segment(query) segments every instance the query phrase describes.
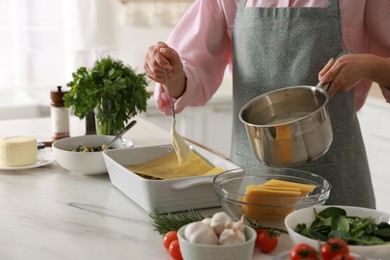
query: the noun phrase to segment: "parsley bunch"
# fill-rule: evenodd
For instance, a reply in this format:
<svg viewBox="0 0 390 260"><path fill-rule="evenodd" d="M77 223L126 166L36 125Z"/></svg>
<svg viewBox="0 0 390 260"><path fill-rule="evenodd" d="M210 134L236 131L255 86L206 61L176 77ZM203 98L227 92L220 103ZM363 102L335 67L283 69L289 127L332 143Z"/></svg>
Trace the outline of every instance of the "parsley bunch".
<svg viewBox="0 0 390 260"><path fill-rule="evenodd" d="M75 116L81 119L85 118L89 111L93 110L97 111L97 121L100 126L99 134L113 134L123 129L126 122L140 112L146 112L148 94L146 88L148 84L145 73L137 74L135 70L130 66L124 65L122 61L114 59L109 56L96 61L93 67L89 70L85 67L80 67L76 72L72 73L73 80L66 85L72 89L64 95L65 106L71 108Z"/></svg>

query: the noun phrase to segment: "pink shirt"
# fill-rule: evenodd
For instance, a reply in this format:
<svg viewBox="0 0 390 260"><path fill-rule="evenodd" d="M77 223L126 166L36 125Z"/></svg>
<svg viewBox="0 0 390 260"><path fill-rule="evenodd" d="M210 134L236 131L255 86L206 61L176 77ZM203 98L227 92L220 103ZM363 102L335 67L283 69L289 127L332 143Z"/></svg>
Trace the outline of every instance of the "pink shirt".
<svg viewBox="0 0 390 260"><path fill-rule="evenodd" d="M239 0L197 0L187 11L172 32L167 41L168 45L176 50L181 57L187 79L186 90L180 98L175 101L175 109L178 114L187 106L204 106L217 90L221 83L227 66L231 69L232 63L232 34L237 7ZM390 58L390 0L339 0L342 23L342 42L344 50L353 50L358 53L370 53ZM251 7L327 7L327 0L248 0L246 6ZM154 93L157 107L166 115L171 115L171 110L168 97L159 84L157 84ZM355 87L355 96L356 110L360 109L366 100L371 84L369 80L364 80ZM382 92L387 101L390 102L390 89L381 86Z"/></svg>

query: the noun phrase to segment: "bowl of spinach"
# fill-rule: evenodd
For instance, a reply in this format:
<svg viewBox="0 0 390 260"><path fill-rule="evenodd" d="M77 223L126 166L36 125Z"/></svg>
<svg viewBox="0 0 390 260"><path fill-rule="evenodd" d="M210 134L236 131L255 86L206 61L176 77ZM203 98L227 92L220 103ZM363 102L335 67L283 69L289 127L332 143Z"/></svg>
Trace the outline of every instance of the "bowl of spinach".
<svg viewBox="0 0 390 260"><path fill-rule="evenodd" d="M305 208L297 210L289 214L285 219L285 225L291 239L294 244L306 243L318 249L326 240L332 237L337 237L341 238L347 242L349 246L350 252L368 257L382 259L390 259L390 214L376 210L367 208L347 206L316 206L318 207Z"/></svg>

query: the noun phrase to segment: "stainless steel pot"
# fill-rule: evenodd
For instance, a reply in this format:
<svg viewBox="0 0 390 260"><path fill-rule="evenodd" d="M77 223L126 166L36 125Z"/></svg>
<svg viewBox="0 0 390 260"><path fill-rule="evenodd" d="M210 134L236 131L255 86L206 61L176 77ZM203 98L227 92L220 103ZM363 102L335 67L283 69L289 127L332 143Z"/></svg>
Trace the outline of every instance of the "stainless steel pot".
<svg viewBox="0 0 390 260"><path fill-rule="evenodd" d="M314 160L325 154L328 150L332 142L333 136L331 124L327 105L329 98L328 92L319 86L293 86L266 93L255 98L246 104L240 111L239 118L245 125L252 149L257 158L263 163L269 166L276 167L286 167L300 165Z"/></svg>

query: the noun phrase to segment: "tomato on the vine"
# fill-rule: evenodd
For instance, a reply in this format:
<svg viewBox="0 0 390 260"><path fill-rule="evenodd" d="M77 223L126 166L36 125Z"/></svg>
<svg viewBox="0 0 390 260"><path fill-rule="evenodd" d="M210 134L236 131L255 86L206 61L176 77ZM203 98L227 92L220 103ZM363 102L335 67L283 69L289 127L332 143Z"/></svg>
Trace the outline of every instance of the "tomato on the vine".
<svg viewBox="0 0 390 260"><path fill-rule="evenodd" d="M261 252L266 253L272 252L277 246L278 244L278 234L275 233L275 232L264 230L256 230L257 236L256 240L256 244L259 248Z"/></svg>
<svg viewBox="0 0 390 260"><path fill-rule="evenodd" d="M168 232L164 235L163 240L164 247L168 250L170 245L172 241L177 240L178 240L177 232L175 231L170 231Z"/></svg>
<svg viewBox="0 0 390 260"><path fill-rule="evenodd" d="M181 260L183 259L181 253L180 249L179 242L178 240L173 240L175 241L172 241L169 247L169 253L173 259L177 260Z"/></svg>
<svg viewBox="0 0 390 260"><path fill-rule="evenodd" d="M349 249L347 243L343 240L339 238L329 238L326 243L321 246L320 251L321 255L324 260L331 260L338 255L343 254L349 254Z"/></svg>
<svg viewBox="0 0 390 260"><path fill-rule="evenodd" d="M290 260L317 260L319 259L317 253L317 252L312 246L302 243L300 244L298 244L293 247L290 252Z"/></svg>

